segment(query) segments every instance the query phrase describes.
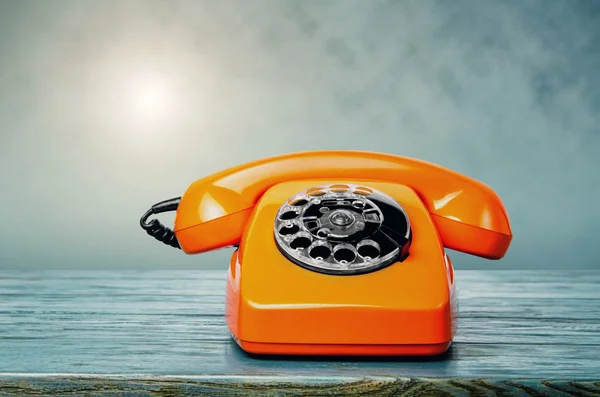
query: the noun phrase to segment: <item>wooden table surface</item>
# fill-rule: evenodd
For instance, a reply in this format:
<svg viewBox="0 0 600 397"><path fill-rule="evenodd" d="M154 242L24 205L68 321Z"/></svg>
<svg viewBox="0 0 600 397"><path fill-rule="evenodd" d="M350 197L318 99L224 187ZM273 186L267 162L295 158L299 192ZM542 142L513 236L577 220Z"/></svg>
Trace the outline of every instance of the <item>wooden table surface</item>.
<svg viewBox="0 0 600 397"><path fill-rule="evenodd" d="M0 271L0 396L22 393L50 395L169 395L179 394L238 395L443 395L452 392L467 395L502 394L509 391L515 395L600 395L600 271L456 271L460 312L459 331L449 352L441 357L425 359L252 357L242 352L231 339L224 322L225 271L44 271L34 272Z"/></svg>

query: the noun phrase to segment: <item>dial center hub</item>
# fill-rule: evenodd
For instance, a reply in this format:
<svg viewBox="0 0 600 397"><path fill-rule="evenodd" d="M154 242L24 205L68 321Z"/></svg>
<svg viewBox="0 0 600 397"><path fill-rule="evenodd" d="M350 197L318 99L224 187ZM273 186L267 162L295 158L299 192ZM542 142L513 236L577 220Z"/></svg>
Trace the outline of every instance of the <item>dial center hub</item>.
<svg viewBox="0 0 600 397"><path fill-rule="evenodd" d="M355 219L354 215L348 210L341 209L333 211L329 216L329 219L331 223L337 226L347 226L353 223Z"/></svg>

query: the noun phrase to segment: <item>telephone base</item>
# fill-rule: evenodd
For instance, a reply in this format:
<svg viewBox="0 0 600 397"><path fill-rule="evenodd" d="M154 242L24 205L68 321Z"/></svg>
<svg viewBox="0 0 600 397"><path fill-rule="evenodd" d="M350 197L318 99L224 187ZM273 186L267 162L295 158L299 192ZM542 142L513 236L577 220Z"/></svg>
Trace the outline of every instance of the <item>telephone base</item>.
<svg viewBox="0 0 600 397"><path fill-rule="evenodd" d="M373 344L313 344L291 343L267 343L243 341L233 336L235 341L241 349L248 353L266 355L275 355L340 356L431 356L440 355L446 352L451 345L451 341L445 343L431 344L408 344L404 345L384 344L379 345Z"/></svg>
<svg viewBox="0 0 600 397"><path fill-rule="evenodd" d="M273 222L281 205L296 192L330 181L309 180L281 183L268 190L257 204L238 249L232 254L227 280L225 322L242 349L250 353L259 354L344 356L432 356L446 352L455 333L457 314L455 287L451 262L445 252L427 209L414 191L403 185L381 182L368 182L369 188L385 193L398 202L402 202L404 209L413 223L411 229L420 237L412 242L409 256L384 268L359 275L345 275L325 274L307 269L289 260L276 245ZM367 186L366 181L352 181L357 184Z"/></svg>

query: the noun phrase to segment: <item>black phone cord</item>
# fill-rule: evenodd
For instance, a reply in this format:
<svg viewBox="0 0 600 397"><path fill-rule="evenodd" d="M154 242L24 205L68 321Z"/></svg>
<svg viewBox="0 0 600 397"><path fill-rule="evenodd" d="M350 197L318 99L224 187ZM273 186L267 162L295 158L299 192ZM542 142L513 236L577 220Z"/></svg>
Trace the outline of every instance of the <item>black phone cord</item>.
<svg viewBox="0 0 600 397"><path fill-rule="evenodd" d="M173 230L161 223L156 218L148 222L148 218L152 215L172 211L176 211L180 203L181 197L175 198L163 201L154 205L141 217L140 222L141 227L151 236L163 243L172 247L180 249L181 248Z"/></svg>

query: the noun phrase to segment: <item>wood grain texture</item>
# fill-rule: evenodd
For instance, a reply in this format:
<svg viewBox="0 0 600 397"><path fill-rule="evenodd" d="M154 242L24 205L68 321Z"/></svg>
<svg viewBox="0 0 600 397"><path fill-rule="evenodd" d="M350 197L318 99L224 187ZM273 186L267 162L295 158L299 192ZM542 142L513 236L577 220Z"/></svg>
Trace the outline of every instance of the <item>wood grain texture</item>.
<svg viewBox="0 0 600 397"><path fill-rule="evenodd" d="M0 380L0 396L17 395L72 396L244 396L252 395L269 396L442 396L487 396L491 395L508 396L578 396L583 397L600 395L600 383L588 381L551 381L531 379L498 380L486 379L466 379L382 378L326 380L320 381L300 379L279 379L271 380L257 379L243 380L235 379L227 380L206 378L202 379L157 377L150 378L86 377L71 377L4 378Z"/></svg>
<svg viewBox="0 0 600 397"><path fill-rule="evenodd" d="M224 271L124 271L120 272L102 271L48 272L0 272L0 396L18 392L63 395L108 395L118 390L136 395L196 394L218 395L244 393L256 387L277 396L284 390L291 395L443 395L460 391L466 395L504 394L503 388L522 395L599 395L600 372L600 272L456 271L460 308L459 331L449 352L441 357L420 359L402 358L332 358L256 357L245 354L231 340L223 319L225 280Z"/></svg>

